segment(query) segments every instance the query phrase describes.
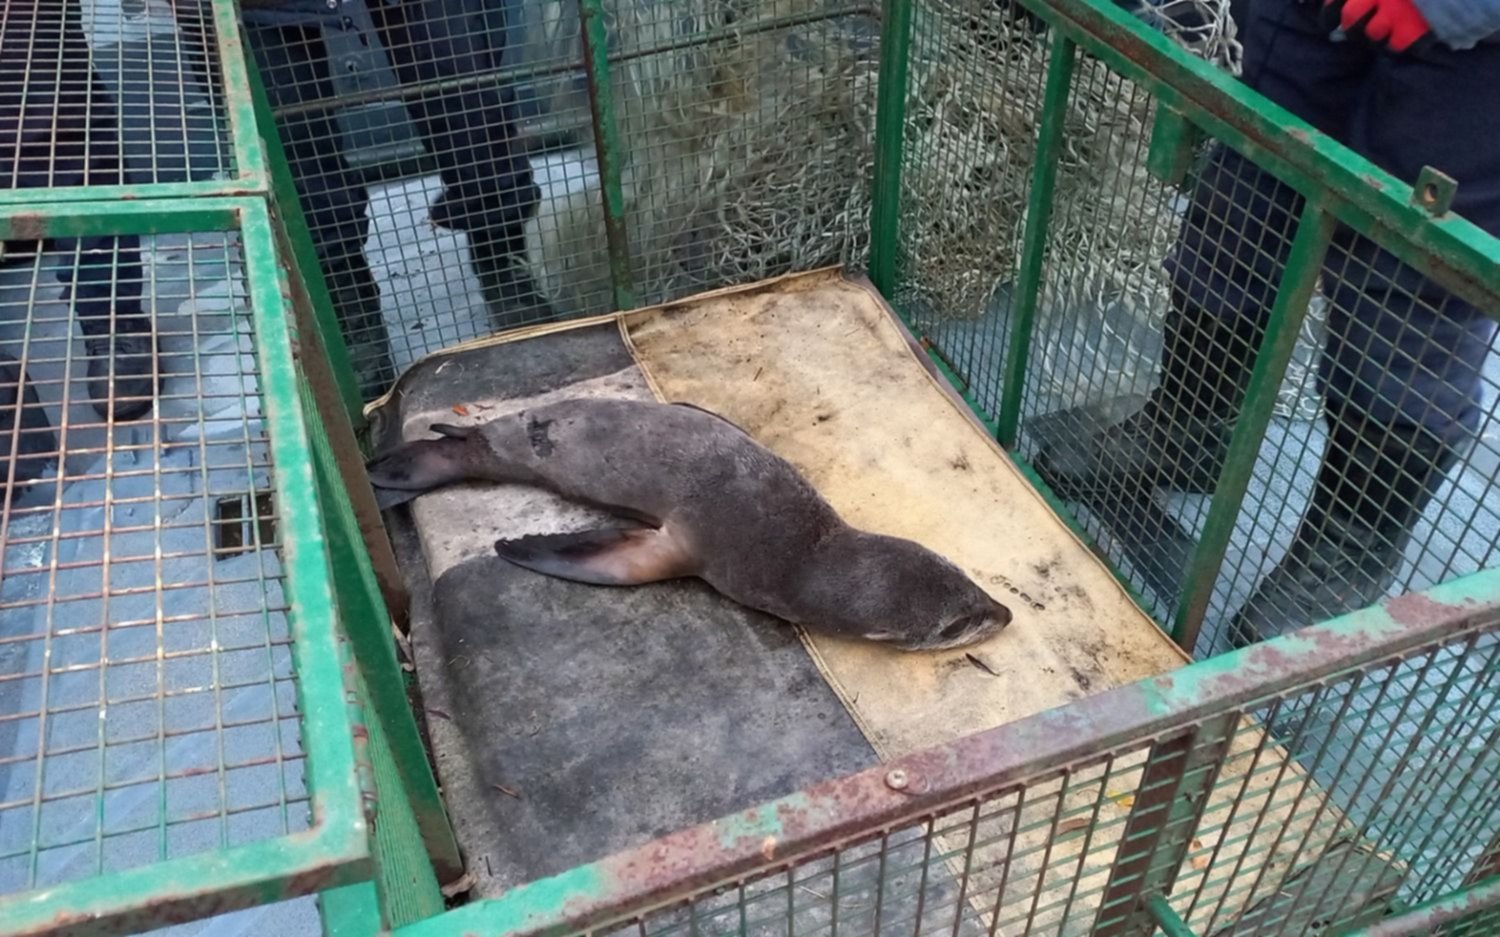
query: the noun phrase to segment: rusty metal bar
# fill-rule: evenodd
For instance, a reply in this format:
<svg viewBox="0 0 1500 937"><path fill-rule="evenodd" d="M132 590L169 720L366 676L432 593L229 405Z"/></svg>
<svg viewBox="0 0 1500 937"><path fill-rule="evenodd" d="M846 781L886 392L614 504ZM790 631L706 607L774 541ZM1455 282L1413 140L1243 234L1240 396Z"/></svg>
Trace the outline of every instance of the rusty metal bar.
<svg viewBox="0 0 1500 937"><path fill-rule="evenodd" d="M831 780L759 807L679 832L551 878L529 883L493 900L472 903L440 917L397 930L399 937L435 937L457 933L518 937L600 927L619 918L726 882L788 868L803 858L849 843L878 840L885 830L979 796L987 796L1071 764L1150 738L1169 735L1339 674L1500 626L1500 569L1475 574L1168 673L1121 687L840 779Z"/></svg>
<svg viewBox="0 0 1500 937"><path fill-rule="evenodd" d="M1477 861L1474 868L1466 878L1465 885L1471 886L1494 877L1500 877L1500 832L1497 832Z"/></svg>
<svg viewBox="0 0 1500 937"><path fill-rule="evenodd" d="M1189 848L1221 766L1228 754L1239 712L1231 710L1155 743L1152 748L1099 909L1094 933L1100 937L1119 937L1147 930L1151 917L1144 904L1145 896L1169 894Z"/></svg>
<svg viewBox="0 0 1500 937"><path fill-rule="evenodd" d="M1500 877L1494 877L1484 882L1425 903L1373 925L1342 935L1342 937L1408 937L1434 933L1441 925L1459 922L1477 913L1500 907Z"/></svg>

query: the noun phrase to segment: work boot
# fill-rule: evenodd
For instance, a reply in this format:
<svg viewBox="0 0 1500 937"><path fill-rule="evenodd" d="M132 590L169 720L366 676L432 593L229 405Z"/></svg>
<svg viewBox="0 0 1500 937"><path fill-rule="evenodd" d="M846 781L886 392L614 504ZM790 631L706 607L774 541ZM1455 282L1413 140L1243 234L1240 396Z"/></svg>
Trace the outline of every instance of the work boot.
<svg viewBox="0 0 1500 937"><path fill-rule="evenodd" d="M1378 603L1394 583L1414 527L1457 459L1457 453L1430 432L1412 426L1383 426L1357 419L1339 421L1330 416L1330 437L1310 503L1285 557L1262 581L1231 623L1230 638L1236 648Z"/></svg>
<svg viewBox="0 0 1500 937"><path fill-rule="evenodd" d="M132 421L146 414L153 407L157 383L156 340L149 330L143 333L118 333L114 335L87 338L89 393L95 411L104 419L112 417L117 421Z"/></svg>
<svg viewBox="0 0 1500 937"><path fill-rule="evenodd" d="M1212 493L1227 453L1232 423L1244 393L1258 339L1258 328L1246 318L1229 325L1178 300L1163 337L1159 384L1148 396L1130 395L1047 415L1034 430L1043 443L1033 465L1058 497L1104 510L1145 490L1164 488L1189 493Z"/></svg>
<svg viewBox="0 0 1500 937"><path fill-rule="evenodd" d="M366 260L362 256L354 255L325 264L326 280L362 399L368 401L379 397L394 379L394 366L388 332L381 310L380 291Z"/></svg>
<svg viewBox="0 0 1500 937"><path fill-rule="evenodd" d="M128 422L142 417L153 408L158 385L156 341L149 316L137 311L117 311L113 317L79 315L79 323L85 339L89 396L95 410L102 418ZM138 303L132 302L120 305L138 307Z"/></svg>
<svg viewBox="0 0 1500 937"><path fill-rule="evenodd" d="M474 231L468 234L472 268L479 282L494 328L500 331L553 318L554 313L527 267L524 252L524 238L518 225L508 225L503 228Z"/></svg>

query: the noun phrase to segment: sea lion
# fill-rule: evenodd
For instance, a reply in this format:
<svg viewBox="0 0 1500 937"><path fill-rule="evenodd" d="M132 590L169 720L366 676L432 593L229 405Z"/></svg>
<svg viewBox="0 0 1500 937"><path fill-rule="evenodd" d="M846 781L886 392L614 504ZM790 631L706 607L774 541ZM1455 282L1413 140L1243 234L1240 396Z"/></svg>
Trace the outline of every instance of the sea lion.
<svg viewBox="0 0 1500 937"><path fill-rule="evenodd" d="M995 635L1011 621L1011 613L950 562L915 542L850 527L796 470L723 417L688 403L582 398L562 400L474 426L431 425L440 438L409 442L367 462L369 475L383 510L453 482L482 481L535 485L646 525L497 541L496 553L518 566L559 578L600 585L631 585L696 576L733 601L814 630L890 644L908 650L953 648L973 644Z"/></svg>

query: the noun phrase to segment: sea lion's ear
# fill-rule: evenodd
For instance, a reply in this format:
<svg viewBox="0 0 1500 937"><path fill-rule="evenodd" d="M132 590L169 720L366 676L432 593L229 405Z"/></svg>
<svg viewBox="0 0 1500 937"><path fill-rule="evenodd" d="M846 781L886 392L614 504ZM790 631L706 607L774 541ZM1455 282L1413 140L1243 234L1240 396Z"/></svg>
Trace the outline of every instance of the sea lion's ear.
<svg viewBox="0 0 1500 937"><path fill-rule="evenodd" d="M495 542L495 550L500 557L519 566L548 576L590 584L618 586L637 585L694 575L697 563L663 528L633 528L629 529L598 529L566 534L536 535Z"/></svg>

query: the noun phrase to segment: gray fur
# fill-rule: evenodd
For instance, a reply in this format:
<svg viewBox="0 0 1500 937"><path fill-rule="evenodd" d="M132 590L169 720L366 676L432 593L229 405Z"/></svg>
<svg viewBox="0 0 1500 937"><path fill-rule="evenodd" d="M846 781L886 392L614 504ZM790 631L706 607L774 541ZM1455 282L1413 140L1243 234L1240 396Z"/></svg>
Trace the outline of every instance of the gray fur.
<svg viewBox="0 0 1500 937"><path fill-rule="evenodd" d="M528 484L661 528L691 560L690 569L670 569L671 575L696 575L729 599L797 624L845 637L881 641L911 650L966 646L995 635L1012 619L1010 611L983 591L952 563L912 541L857 530L847 525L795 468L763 447L728 420L695 406L617 399L567 399L472 427L433 426L444 438L411 442L369 462L370 477L384 508L462 480Z"/></svg>

